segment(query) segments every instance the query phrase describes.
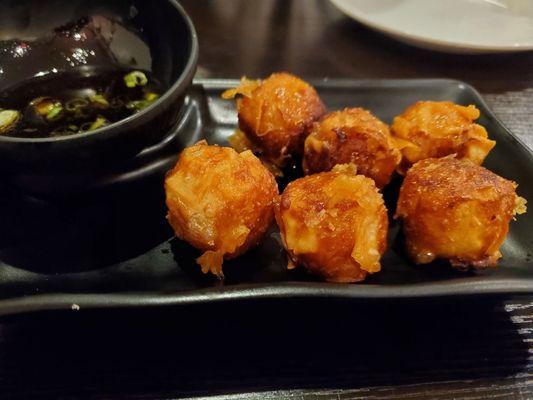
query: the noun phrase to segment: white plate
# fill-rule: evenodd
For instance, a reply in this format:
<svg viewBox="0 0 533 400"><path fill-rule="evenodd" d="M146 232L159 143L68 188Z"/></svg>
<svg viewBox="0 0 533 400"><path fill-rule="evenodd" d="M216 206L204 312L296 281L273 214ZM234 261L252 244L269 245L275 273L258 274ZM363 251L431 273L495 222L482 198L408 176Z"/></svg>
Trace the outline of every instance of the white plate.
<svg viewBox="0 0 533 400"><path fill-rule="evenodd" d="M491 53L524 51L533 50L533 0L331 0L334 5L350 17L367 26L409 44L428 49L458 53Z"/></svg>

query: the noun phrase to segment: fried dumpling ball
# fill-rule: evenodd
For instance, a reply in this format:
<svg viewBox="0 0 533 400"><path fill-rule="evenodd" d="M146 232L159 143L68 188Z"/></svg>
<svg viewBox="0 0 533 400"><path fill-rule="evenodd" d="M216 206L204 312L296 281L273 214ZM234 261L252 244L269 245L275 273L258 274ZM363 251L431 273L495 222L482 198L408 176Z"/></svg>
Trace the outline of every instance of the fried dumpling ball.
<svg viewBox="0 0 533 400"><path fill-rule="evenodd" d="M165 181L166 202L168 209L167 217L177 236L204 252L197 260L204 273L211 272L221 277L223 260L235 257L245 252L260 240L273 221L275 204L278 200L278 189L274 177L250 150L239 154L231 148L207 145L204 140L195 145L187 148L182 152L175 166L167 175Z"/></svg>
<svg viewBox="0 0 533 400"><path fill-rule="evenodd" d="M526 212L525 200L517 195L515 191L517 185L468 160L461 160L450 156L440 159L429 158L416 163L407 173L401 189L395 218L402 220L408 254L416 264L426 264L438 258L449 260L452 265L462 269L470 267L479 268L495 266L501 255L499 249L506 237L511 219L516 215Z"/></svg>
<svg viewBox="0 0 533 400"><path fill-rule="evenodd" d="M276 220L280 228L283 243L289 257L289 269L300 264L310 272L332 282L355 282L364 280L367 275L381 271L380 259L385 250L388 227L387 211L382 198L373 180L362 175L356 175L354 165L337 165L330 171L304 177L291 182L286 188L276 209Z"/></svg>
<svg viewBox="0 0 533 400"><path fill-rule="evenodd" d="M403 173L412 165L422 159L444 157L455 153L458 158L468 159L480 166L485 158L494 146L496 142L489 139L484 127L473 122L480 117L480 112L474 105L462 106L449 102L421 101L410 106L400 115L395 118L391 127L391 131L397 145L401 150L403 156L399 171Z"/></svg>
<svg viewBox="0 0 533 400"><path fill-rule="evenodd" d="M357 172L374 180L379 189L389 183L392 174L400 163L401 155L394 145L387 125L363 108L347 108L341 111L332 112L326 115L319 121L313 124L309 135L305 141L303 165L305 174L310 174L330 170L337 164L354 163L357 167Z"/></svg>
<svg viewBox="0 0 533 400"><path fill-rule="evenodd" d="M303 143L307 134L307 130L311 124L325 113L325 108L316 91L312 86L293 75L286 73L275 73L266 79L254 81L243 79L239 88L226 91L223 95L224 98L231 98L237 96L237 109L240 129L253 144L263 159L281 168L286 164L287 159L294 155L301 154L303 150Z"/></svg>

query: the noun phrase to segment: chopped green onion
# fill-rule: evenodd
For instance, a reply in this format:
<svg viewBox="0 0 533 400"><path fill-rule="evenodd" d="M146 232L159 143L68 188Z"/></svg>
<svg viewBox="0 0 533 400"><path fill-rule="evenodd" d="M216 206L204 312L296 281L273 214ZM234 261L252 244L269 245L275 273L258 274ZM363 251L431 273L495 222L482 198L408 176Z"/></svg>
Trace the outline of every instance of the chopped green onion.
<svg viewBox="0 0 533 400"><path fill-rule="evenodd" d="M0 110L0 134L7 133L15 128L21 117L20 112L15 110Z"/></svg>
<svg viewBox="0 0 533 400"><path fill-rule="evenodd" d="M105 118L101 117L97 117L97 118L90 126L88 130L90 131L98 129L108 124L108 122Z"/></svg>
<svg viewBox="0 0 533 400"><path fill-rule="evenodd" d="M50 110L46 115L46 119L49 121L55 121L59 119L62 115L63 109L63 105L62 107L61 103L57 103L52 106Z"/></svg>
<svg viewBox="0 0 533 400"><path fill-rule="evenodd" d="M131 101L125 105L129 109L137 112L140 111L150 105L152 103L145 100L134 100L136 101Z"/></svg>
<svg viewBox="0 0 533 400"><path fill-rule="evenodd" d="M124 80L125 84L128 88L133 88L137 86L145 86L148 82L148 80L146 76L143 72L139 71L133 71L124 76Z"/></svg>
<svg viewBox="0 0 533 400"><path fill-rule="evenodd" d="M147 107L157 100L160 97L157 94L149 92L150 93L145 93L143 97L143 100L137 100L131 101L126 104L126 107L131 110L133 110L137 112Z"/></svg>
<svg viewBox="0 0 533 400"><path fill-rule="evenodd" d="M38 97L30 102L29 104L33 109L37 115L49 121L53 121L59 119L61 116L63 109L62 103L58 100L51 97Z"/></svg>
<svg viewBox="0 0 533 400"><path fill-rule="evenodd" d="M149 92L148 92L144 94L144 99L147 101L153 102L159 98L159 95L155 93Z"/></svg>
<svg viewBox="0 0 533 400"><path fill-rule="evenodd" d="M130 109L131 110L138 111L146 107L145 101L143 100L134 100L136 101L131 101L126 104L126 108Z"/></svg>
<svg viewBox="0 0 533 400"><path fill-rule="evenodd" d="M91 122L87 122L83 123L78 131L83 132L95 130L107 125L109 123L107 119L103 117L99 116L98 116L95 121Z"/></svg>
<svg viewBox="0 0 533 400"><path fill-rule="evenodd" d="M105 109L109 108L109 103L107 99L102 95L101 94L97 94L92 96L89 98L90 101L96 108Z"/></svg>

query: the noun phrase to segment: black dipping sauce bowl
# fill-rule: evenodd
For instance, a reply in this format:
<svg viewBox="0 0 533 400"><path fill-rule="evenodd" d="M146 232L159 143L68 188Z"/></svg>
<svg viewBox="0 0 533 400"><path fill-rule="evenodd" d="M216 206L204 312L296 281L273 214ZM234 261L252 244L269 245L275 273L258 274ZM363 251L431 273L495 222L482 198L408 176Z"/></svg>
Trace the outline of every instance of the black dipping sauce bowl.
<svg viewBox="0 0 533 400"><path fill-rule="evenodd" d="M91 185L83 179L94 179L98 172L112 169L139 154L142 150L163 140L182 117L185 97L196 69L198 53L197 35L191 21L181 6L173 0L0 0L0 101L19 85L26 85L29 79L36 90L46 88L52 78L62 77L65 85L78 76L95 80L101 72L119 68L147 71L162 86L160 98L149 106L126 118L99 129L67 136L23 138L0 135L0 177L8 181L14 177L23 176L25 184L52 182L50 192L64 185L78 188Z"/></svg>

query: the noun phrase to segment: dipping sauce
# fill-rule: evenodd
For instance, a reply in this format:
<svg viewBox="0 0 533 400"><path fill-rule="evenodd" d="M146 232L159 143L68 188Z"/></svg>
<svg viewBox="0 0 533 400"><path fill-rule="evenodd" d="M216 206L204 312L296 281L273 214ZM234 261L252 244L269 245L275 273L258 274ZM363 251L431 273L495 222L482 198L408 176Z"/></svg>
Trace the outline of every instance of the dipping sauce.
<svg viewBox="0 0 533 400"><path fill-rule="evenodd" d="M118 68L94 69L89 67L30 79L19 84L12 88L0 93L0 135L27 138L42 138L72 135L97 129L123 119L147 107L158 99L163 90L160 84L146 71Z"/></svg>

